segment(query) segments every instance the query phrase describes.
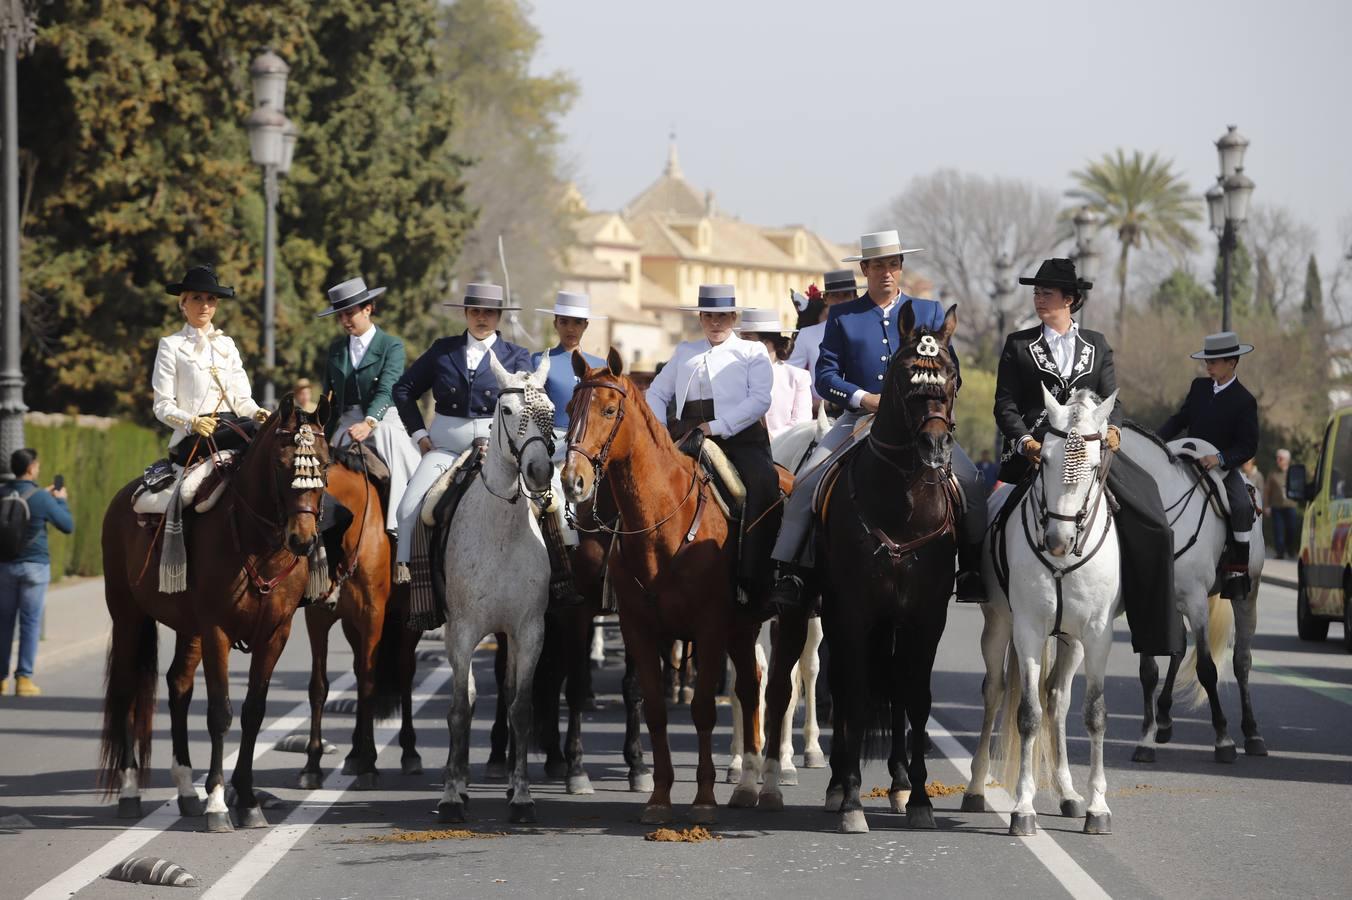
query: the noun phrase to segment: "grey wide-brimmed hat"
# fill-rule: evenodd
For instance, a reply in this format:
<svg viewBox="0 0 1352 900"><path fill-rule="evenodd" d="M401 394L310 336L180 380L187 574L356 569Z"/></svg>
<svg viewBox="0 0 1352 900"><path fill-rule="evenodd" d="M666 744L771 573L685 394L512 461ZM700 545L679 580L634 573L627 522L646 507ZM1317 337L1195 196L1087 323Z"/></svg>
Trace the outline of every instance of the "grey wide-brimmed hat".
<svg viewBox="0 0 1352 900"><path fill-rule="evenodd" d="M591 303L589 295L582 293L559 291L556 295L554 306L550 308L537 308L537 312L548 313L559 316L590 320L607 319L605 315L598 315L591 312Z"/></svg>
<svg viewBox="0 0 1352 900"><path fill-rule="evenodd" d="M386 291L386 287L368 288L363 278L359 276L342 282L327 289L327 294L330 304L329 308L317 314L317 317L327 317L346 309L358 306L375 299Z"/></svg>
<svg viewBox="0 0 1352 900"><path fill-rule="evenodd" d="M749 308L736 305L735 286L731 284L705 284L699 286L698 304L694 306L684 306L678 307L681 311L696 312L742 312Z"/></svg>
<svg viewBox="0 0 1352 900"><path fill-rule="evenodd" d="M743 311L735 328L738 332L744 333L787 335L798 332L797 328L784 326L777 312L773 309L757 308L748 308Z"/></svg>
<svg viewBox="0 0 1352 900"><path fill-rule="evenodd" d="M841 262L856 262L902 255L918 252L922 252L923 248L904 248L900 240L898 232L894 230L863 234L860 239L860 254L843 258Z"/></svg>
<svg viewBox="0 0 1352 900"><path fill-rule="evenodd" d="M1252 345L1240 343L1236 332L1227 331L1205 336L1203 349L1199 352L1191 354L1192 359L1205 360L1240 356L1255 350Z"/></svg>
<svg viewBox="0 0 1352 900"><path fill-rule="evenodd" d="M504 292L501 286L489 283L468 283L462 301L458 302L449 300L442 303L443 307L460 308L472 308L505 311L518 310L522 307L506 304L504 300Z"/></svg>
<svg viewBox="0 0 1352 900"><path fill-rule="evenodd" d="M856 294L861 290L856 281L856 272L852 269L842 269L825 272L822 293L850 292Z"/></svg>

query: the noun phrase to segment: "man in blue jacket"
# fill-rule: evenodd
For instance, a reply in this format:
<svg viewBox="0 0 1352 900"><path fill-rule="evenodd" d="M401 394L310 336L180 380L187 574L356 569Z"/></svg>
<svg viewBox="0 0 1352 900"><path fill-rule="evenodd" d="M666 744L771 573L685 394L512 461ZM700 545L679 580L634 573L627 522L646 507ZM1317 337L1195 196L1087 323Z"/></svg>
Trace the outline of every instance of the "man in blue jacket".
<svg viewBox="0 0 1352 900"><path fill-rule="evenodd" d="M904 253L921 251L903 248L896 230L862 235L860 254L843 261L858 261L869 286L865 296L830 308L815 373L817 392L827 401L847 409L811 456L787 503L773 557L782 567L771 600L786 607L801 604L804 572L813 567L811 498L824 469L819 464L852 439L859 418L877 411L886 370L893 354L900 348L900 309L910 301L918 326L938 332L946 312L936 301L912 298L901 293L900 284ZM959 602L985 602L985 593L980 572L980 551L986 523L985 507L987 492L983 479L964 451L954 441L951 465L965 495L956 590ZM956 366L959 359L949 346Z"/></svg>

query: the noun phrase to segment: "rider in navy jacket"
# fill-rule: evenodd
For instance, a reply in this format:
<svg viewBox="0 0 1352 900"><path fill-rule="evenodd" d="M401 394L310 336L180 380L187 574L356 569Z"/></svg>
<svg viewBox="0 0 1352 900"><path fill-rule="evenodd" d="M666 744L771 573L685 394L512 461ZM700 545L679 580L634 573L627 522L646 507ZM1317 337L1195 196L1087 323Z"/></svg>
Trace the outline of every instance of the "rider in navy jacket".
<svg viewBox="0 0 1352 900"><path fill-rule="evenodd" d="M480 365L470 376L466 362L467 332L437 340L403 375L396 384L393 393L394 402L411 436L416 441L426 427L416 400L430 389L433 394L436 415L471 419L490 418L495 410L499 390L496 378L488 365ZM529 350L499 338L491 345L491 351L508 372L528 371L531 363Z"/></svg>
<svg viewBox="0 0 1352 900"><path fill-rule="evenodd" d="M842 406L858 406L853 400L858 393L878 392L892 354L900 346L899 309L907 302L911 302L917 326L937 333L942 327L946 309L938 302L899 294L892 315L885 315L866 293L855 300L830 307L814 376L814 383L818 394ZM955 365L960 367L957 354L950 343L949 350ZM850 378L865 382L855 384Z"/></svg>

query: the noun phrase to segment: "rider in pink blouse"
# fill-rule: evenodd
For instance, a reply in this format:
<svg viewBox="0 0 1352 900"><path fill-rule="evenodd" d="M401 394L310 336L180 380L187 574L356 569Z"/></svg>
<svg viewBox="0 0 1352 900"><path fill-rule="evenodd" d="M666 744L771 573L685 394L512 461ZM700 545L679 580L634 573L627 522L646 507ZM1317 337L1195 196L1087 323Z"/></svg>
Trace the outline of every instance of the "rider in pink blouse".
<svg viewBox="0 0 1352 900"><path fill-rule="evenodd" d="M811 375L804 369L786 364L792 336L798 329L783 327L776 311L767 309L748 309L743 314L738 325L742 338L748 340L759 340L764 343L773 363L774 380L771 397L771 405L764 418L771 439L797 424L812 420Z"/></svg>

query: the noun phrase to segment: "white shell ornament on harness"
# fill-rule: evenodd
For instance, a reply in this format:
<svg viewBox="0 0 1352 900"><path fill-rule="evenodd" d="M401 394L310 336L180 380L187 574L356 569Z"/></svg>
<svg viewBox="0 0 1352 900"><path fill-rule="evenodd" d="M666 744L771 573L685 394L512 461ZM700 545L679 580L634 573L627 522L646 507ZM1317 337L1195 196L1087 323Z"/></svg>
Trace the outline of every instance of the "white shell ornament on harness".
<svg viewBox="0 0 1352 900"><path fill-rule="evenodd" d="M922 336L918 344L916 352L919 356L926 357L938 357L940 348L936 338L932 335L927 334Z"/></svg>
<svg viewBox="0 0 1352 900"><path fill-rule="evenodd" d="M293 440L297 448L293 463L294 477L290 487L299 490L308 490L323 487L324 483L319 459L314 449L316 440L310 425L300 425Z"/></svg>
<svg viewBox="0 0 1352 900"><path fill-rule="evenodd" d="M1063 465L1063 483L1067 485L1078 484L1091 476L1092 470L1088 460L1087 446L1084 436L1076 431L1071 431L1065 441Z"/></svg>

